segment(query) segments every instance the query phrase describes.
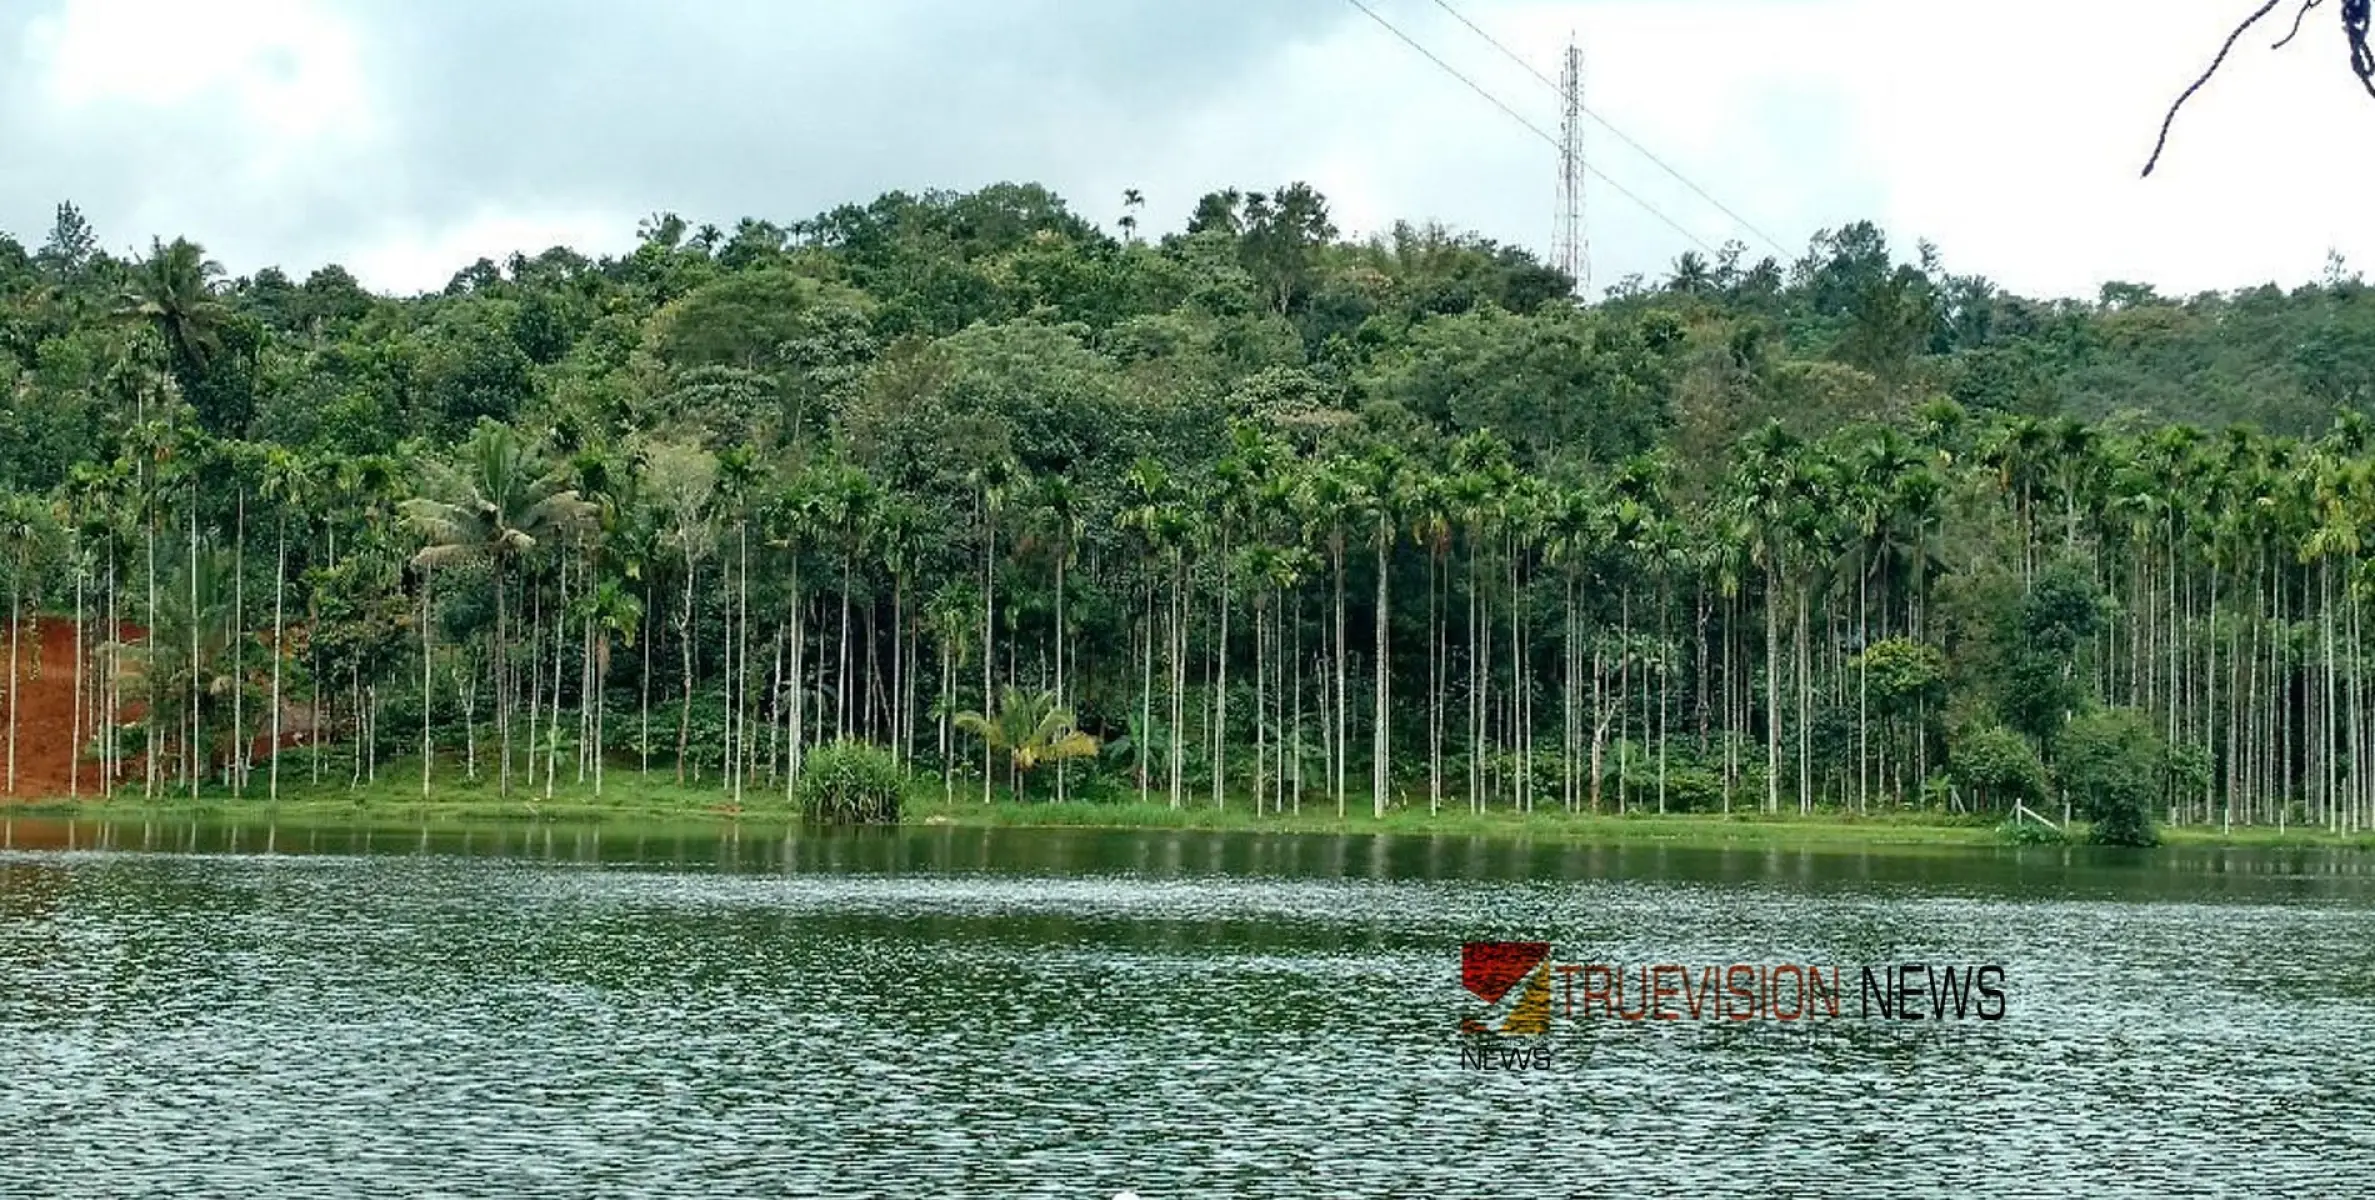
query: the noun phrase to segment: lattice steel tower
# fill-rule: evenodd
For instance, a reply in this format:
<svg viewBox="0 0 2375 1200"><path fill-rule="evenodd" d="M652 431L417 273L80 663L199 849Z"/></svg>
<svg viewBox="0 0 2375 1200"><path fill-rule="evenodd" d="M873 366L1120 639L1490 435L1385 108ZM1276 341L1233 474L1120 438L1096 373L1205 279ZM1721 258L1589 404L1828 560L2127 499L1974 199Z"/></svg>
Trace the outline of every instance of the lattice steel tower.
<svg viewBox="0 0 2375 1200"><path fill-rule="evenodd" d="M1590 289L1590 253L1585 227L1585 165L1582 123L1584 78L1582 53L1571 35L1565 56L1560 85L1562 101L1558 209L1553 254L1555 264L1575 281L1576 296L1588 296Z"/></svg>

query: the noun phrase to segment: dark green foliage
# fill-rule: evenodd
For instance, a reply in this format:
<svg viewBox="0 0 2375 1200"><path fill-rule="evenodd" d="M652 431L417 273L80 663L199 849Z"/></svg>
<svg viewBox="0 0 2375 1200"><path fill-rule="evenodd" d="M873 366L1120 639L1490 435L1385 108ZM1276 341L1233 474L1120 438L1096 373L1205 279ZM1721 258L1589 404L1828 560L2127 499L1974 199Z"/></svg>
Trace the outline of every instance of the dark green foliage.
<svg viewBox="0 0 2375 1200"><path fill-rule="evenodd" d="M1859 656L1858 663L1866 672L1864 686L1868 688L1872 704L1882 713L1907 712L1922 704L1937 704L1945 698L1947 662L1944 654L1937 647L1898 637L1877 642Z"/></svg>
<svg viewBox="0 0 2375 1200"><path fill-rule="evenodd" d="M1998 726L1973 729L1953 739L1950 762L1955 778L1969 794L1970 801L1982 809L2008 809L2017 802L2037 806L2045 802L2048 784L2044 769L2031 742L2009 729Z"/></svg>
<svg viewBox="0 0 2375 1200"><path fill-rule="evenodd" d="M2049 826L2030 820L2016 820L1997 826L1998 835L2012 845L2055 845L2066 844L2068 839L2065 834Z"/></svg>
<svg viewBox="0 0 2375 1200"><path fill-rule="evenodd" d="M2062 562L2039 574L2020 610L2020 631L2025 642L2045 653L2067 654L2099 629L2103 615L2103 597L2090 572L2074 564Z"/></svg>
<svg viewBox="0 0 2375 1200"><path fill-rule="evenodd" d="M818 747L807 753L795 786L796 800L803 815L811 821L835 824L896 824L900 818L901 803L908 776L889 749L867 743L845 740Z"/></svg>
<svg viewBox="0 0 2375 1200"><path fill-rule="evenodd" d="M2059 785L2073 797L2080 812L2091 821L2090 840L2105 845L2148 846L2158 843L2151 812L2164 800L2169 784L2169 749L2146 715L2133 709L2108 709L2073 718L2055 740L2055 771Z"/></svg>
<svg viewBox="0 0 2375 1200"><path fill-rule="evenodd" d="M1946 779L1984 811L2048 798L2042 761L2099 773L2088 739L2063 724L2105 703L2141 708L2172 743L2149 808L2214 819L2375 823L2375 793L2348 727L2375 697L2360 670L2375 557L2375 294L2336 261L2317 285L2175 299L2127 282L2080 302L2020 299L1918 247L1909 261L1869 222L1821 233L1797 262L1697 253L1589 304L1528 251L1428 225L1344 242L1321 195L1293 183L1214 192L1183 231L1143 230L1135 191L1111 234L1036 185L892 195L815 216L710 226L655 212L615 258L555 249L464 264L435 295L375 297L338 266L227 272L182 238L122 259L69 207L37 253L0 237L0 486L75 531L27 581L29 608L171 620L177 589L231 583L230 611L190 672L244 703L141 736L175 754L269 714L274 665L290 713L322 708L359 774L426 741L440 767L473 744L480 774L551 791L622 769L678 775L736 796L780 793L800 753L847 735L890 744L951 792L981 787L981 743L948 722L1014 689L1064 710L1108 752L1031 771L1034 791L1232 805L1727 810L1939 808ZM395 516L441 500L446 551ZM173 719L170 697L135 679L127 703ZM1025 767L990 752L991 792Z"/></svg>

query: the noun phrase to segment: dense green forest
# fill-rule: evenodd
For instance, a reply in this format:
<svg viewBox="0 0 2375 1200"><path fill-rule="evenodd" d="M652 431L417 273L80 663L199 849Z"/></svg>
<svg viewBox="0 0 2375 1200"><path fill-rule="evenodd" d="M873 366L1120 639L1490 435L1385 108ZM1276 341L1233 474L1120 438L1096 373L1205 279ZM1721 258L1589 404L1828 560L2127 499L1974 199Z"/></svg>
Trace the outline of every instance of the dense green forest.
<svg viewBox="0 0 2375 1200"><path fill-rule="evenodd" d="M1129 194L1107 230L1036 185L884 197L786 225L649 219L630 254L592 259L564 248L469 265L434 295L380 297L339 267L231 279L187 239L113 257L71 204L35 249L0 235L0 559L12 612L71 619L94 667L75 686L78 791L274 793L286 777L364 779L399 758L548 795L632 771L781 795L809 747L845 737L881 743L950 790L1255 806L2003 812L2016 803L2121 828L2147 819L2366 828L2375 810L2364 599L2375 578L2375 296L2336 259L2320 284L2175 298L2117 283L2091 301L2025 299L1945 269L1927 244L1906 262L1869 223L1821 233L1796 262L1692 254L1589 305L1528 251L1430 226L1344 240L1320 195L1301 185L1204 196L1184 230L1150 237Z"/></svg>

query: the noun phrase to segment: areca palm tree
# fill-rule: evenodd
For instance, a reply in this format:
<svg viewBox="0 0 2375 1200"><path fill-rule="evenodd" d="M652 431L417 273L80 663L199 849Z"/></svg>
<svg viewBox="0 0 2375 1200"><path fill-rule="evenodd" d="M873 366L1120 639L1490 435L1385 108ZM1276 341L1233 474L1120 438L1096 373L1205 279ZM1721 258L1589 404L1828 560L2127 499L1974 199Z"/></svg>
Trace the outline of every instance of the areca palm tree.
<svg viewBox="0 0 2375 1200"><path fill-rule="evenodd" d="M752 496L762 473L756 449L737 445L718 453L714 503L719 524L732 524L736 544L735 583L725 607L731 627L721 643L724 650L725 775L735 803L741 804L743 789L743 763L747 756L747 735L744 718L748 669L749 520L752 509ZM713 225L704 229L715 233Z"/></svg>
<svg viewBox="0 0 2375 1200"><path fill-rule="evenodd" d="M1086 528L1079 493L1070 481L1060 476L1050 476L1039 483L1035 519L1039 534L1048 543L1053 564L1054 610L1054 693L1059 704L1069 703L1066 682L1067 571L1073 561ZM1057 800L1064 799L1067 780L1064 767L1059 761L1056 788Z"/></svg>
<svg viewBox="0 0 2375 1200"><path fill-rule="evenodd" d="M430 569L467 562L483 562L490 570L496 609L494 656L502 750L500 793L508 797L511 729L508 706L508 635L506 591L507 574L541 544L592 525L596 507L580 497L538 452L508 427L490 422L480 425L456 462L431 464L421 493L402 503L403 512L428 543L411 558L415 566Z"/></svg>
<svg viewBox="0 0 2375 1200"><path fill-rule="evenodd" d="M1373 813L1383 819L1388 803L1390 772L1389 718L1391 666L1390 651L1390 561L1398 540L1401 513L1400 506L1405 458L1392 446L1380 446L1359 463L1361 490L1359 501L1370 526L1375 578L1374 647L1373 657L1374 693L1372 744Z"/></svg>
<svg viewBox="0 0 2375 1200"><path fill-rule="evenodd" d="M877 508L875 526L881 561L892 580L892 616L893 658L890 692L893 709L890 734L894 757L903 758L912 755L914 704L914 672L919 659L915 629L908 610L908 590L926 547L927 516L923 507L905 496L892 494Z"/></svg>
<svg viewBox="0 0 2375 1200"><path fill-rule="evenodd" d="M1427 707L1429 798L1430 813L1439 811L1442 797L1443 733L1446 638L1440 599L1446 575L1446 560L1453 542L1453 515L1442 478L1429 472L1409 474L1405 480L1403 507L1411 539L1426 551L1428 568L1427 658L1428 662Z"/></svg>
<svg viewBox="0 0 2375 1200"><path fill-rule="evenodd" d="M1346 600L1347 546L1350 530L1360 518L1357 481L1352 458L1337 457L1315 465L1306 475L1300 499L1304 528L1323 545L1331 570L1333 585L1330 662L1333 679L1329 694L1330 785L1340 818L1345 812L1348 744Z"/></svg>
<svg viewBox="0 0 2375 1200"><path fill-rule="evenodd" d="M998 523L1002 520L1009 495L1027 482L1017 462L1000 453L978 465L969 476L978 500L977 513L983 538L982 653L982 689L985 707L994 700L994 614L996 605L995 572ZM983 802L991 800L993 761L985 741L983 776Z"/></svg>
<svg viewBox="0 0 2375 1200"><path fill-rule="evenodd" d="M1165 555L1166 546L1162 536L1166 506L1171 504L1169 475L1154 459L1142 457L1134 463L1123 479L1123 504L1117 520L1122 528L1134 534L1149 566ZM1141 643L1142 651L1141 699L1137 736L1133 737L1141 802L1147 801L1151 789L1150 746L1152 728L1153 670L1155 659L1157 572L1149 569L1143 573L1145 600Z"/></svg>
<svg viewBox="0 0 2375 1200"><path fill-rule="evenodd" d="M104 634L94 652L79 586L76 609L76 663L93 663L97 673L90 680L91 731L96 735L101 794L112 797L116 775L122 683L111 648L120 640L118 563L129 558L133 548L132 527L139 522L131 505L135 466L123 457L82 463L70 469L64 495L65 507L84 560L79 565L95 576L101 593L95 602ZM83 740L81 728L76 728L74 742L76 752L70 772L70 789L79 796ZM87 672L77 671L77 684L81 685ZM77 696L77 712L83 711L83 697Z"/></svg>
<svg viewBox="0 0 2375 1200"><path fill-rule="evenodd" d="M301 519L309 500L316 472L307 462L285 448L275 447L267 451L263 485L265 498L275 505L275 550L272 651L270 694L270 762L268 766L268 798L277 802L282 740L283 702L282 692L283 664L286 654L285 594L288 565L288 527L293 514ZM425 720L430 698L424 684L423 704ZM428 622L423 623L423 637L428 637Z"/></svg>
<svg viewBox="0 0 2375 1200"><path fill-rule="evenodd" d="M1752 536L1751 551L1754 561L1764 569L1767 789L1766 811L1778 812L1780 768L1780 656L1778 626L1784 564L1790 542L1788 522L1793 508L1793 467L1804 445L1775 421L1748 437L1741 448L1735 479L1735 500Z"/></svg>
<svg viewBox="0 0 2375 1200"><path fill-rule="evenodd" d="M589 624L594 632L591 737L594 792L598 797L602 792L604 780L604 726L606 683L611 664L613 640L622 641L628 648L634 648L644 613L643 602L617 578L602 578L581 595L575 615Z"/></svg>

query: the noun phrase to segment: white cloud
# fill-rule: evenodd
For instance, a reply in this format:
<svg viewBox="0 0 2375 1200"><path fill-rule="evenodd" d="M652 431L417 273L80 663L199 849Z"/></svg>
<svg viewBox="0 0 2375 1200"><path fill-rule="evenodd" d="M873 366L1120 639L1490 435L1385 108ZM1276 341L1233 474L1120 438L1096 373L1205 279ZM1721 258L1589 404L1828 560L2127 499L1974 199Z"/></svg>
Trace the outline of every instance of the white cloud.
<svg viewBox="0 0 2375 1200"><path fill-rule="evenodd" d="M28 30L26 55L62 118L70 121L116 107L165 111L207 106L213 119L235 121L254 132L250 147L267 158L295 143L368 133L375 125L364 82L362 53L350 27L304 0L229 0L201 5L165 0L69 0L57 14L34 18Z"/></svg>
<svg viewBox="0 0 2375 1200"><path fill-rule="evenodd" d="M1307 180L1328 194L1346 232L1375 232L1397 218L1434 219L1540 249L1551 240L1555 150L1347 5L1314 0L1289 23L1230 33L1268 10L1032 8L1028 45L990 51L1006 27L968 0L961 47L932 41L937 0L739 11L730 18L642 31L621 9L558 22L526 2L498 13L413 0L391 8L300 0L65 0L15 29L16 71L0 71L0 128L13 161L0 179L0 227L35 235L59 196L80 200L111 241L188 232L238 271L341 261L380 289L433 288L470 260L566 242L591 251L622 248L641 213L668 206L724 225L745 214L791 220L892 187L971 187L995 178L1040 179L1110 228L1125 186L1146 191L1148 231L1175 227L1203 190ZM2315 9L2299 43L2271 54L2287 12L2253 32L2179 118L2161 171L2136 179L2168 102L2203 66L2247 5L2219 0L2000 0L1983 6L1900 0L1453 0L1458 8L1552 76L1571 29L1585 43L1590 105L1796 254L1813 231L1870 216L1909 254L1917 237L1937 242L1948 265L2032 294L2089 295L2110 278L2150 282L2171 293L2313 278L2329 248L2375 258L2358 200L2375 180L2375 106L2346 74L2331 4ZM1598 180L1587 185L1596 280L1659 272L1693 242L1762 241L1599 127L1586 125L1592 162L1690 232L1687 238ZM1426 0L1366 2L1547 131L1557 129L1555 93Z"/></svg>
<svg viewBox="0 0 2375 1200"><path fill-rule="evenodd" d="M357 278L379 288L404 294L441 289L456 273L483 257L500 265L514 251L532 256L552 246L567 246L581 253L617 252L631 237L635 217L605 212L519 213L487 210L456 223L429 226L416 222L390 222L374 230L345 264Z"/></svg>

